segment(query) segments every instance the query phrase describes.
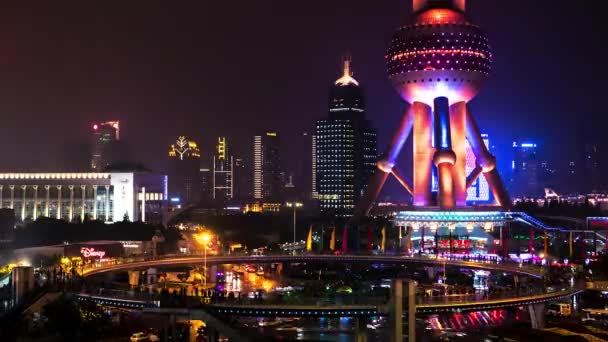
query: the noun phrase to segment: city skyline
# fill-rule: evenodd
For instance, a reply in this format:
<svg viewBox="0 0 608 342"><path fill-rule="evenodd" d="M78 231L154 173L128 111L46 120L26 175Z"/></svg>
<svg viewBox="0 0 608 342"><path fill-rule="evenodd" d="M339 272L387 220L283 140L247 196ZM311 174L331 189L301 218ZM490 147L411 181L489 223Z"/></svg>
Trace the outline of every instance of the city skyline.
<svg viewBox="0 0 608 342"><path fill-rule="evenodd" d="M334 66L347 53L357 60L357 78L367 85L369 117L379 132L379 151L384 150L392 127L405 106L394 92L385 76L383 57L388 33L409 14L407 1L396 1L395 5L378 7L364 2L345 3L338 1L320 9L318 4L307 4L298 15L288 3L274 7L286 16L257 28L244 46L232 47L197 23L187 10L195 7L186 5L167 14L153 5L128 20L118 14L115 29L108 30L105 22L92 12L65 23L47 16L46 11L65 11L67 15L82 11L82 7L59 6L55 9L43 8L33 15L48 25L49 41L60 43L61 49L51 47L47 64L40 63L36 54L42 35L37 28L18 24L7 43L14 53L4 56L5 123L0 130L4 146L10 146L11 132L22 131L27 140L17 150L5 148L6 161L0 167L6 171L36 171L36 166L43 162L56 170L67 169L60 158L65 147L87 140L92 123L107 120L121 120L121 139L132 146L136 156L153 170L166 171L165 163L156 157L175 136L183 133L200 142L200 146L213 146L215 137L222 134L232 140L236 156L248 155L248 142L258 128L274 130L286 136L311 130L315 120L324 116L325 85L332 81ZM557 146L565 135L571 141L584 130L584 123L567 124L566 116L580 112L602 124L601 107L591 107L602 71L592 79L585 73L555 71L561 64L584 65L601 54L576 55L561 54L571 48L558 37L576 35L579 46L593 50L592 37L581 34L594 28L595 21L579 14L594 15L593 3L582 9L564 1L526 3L525 12L516 3L469 1L468 12L487 31L497 55L489 83L471 104L485 132L492 135L497 155L509 156L509 142L520 138L502 133L494 115L508 116L512 130L523 136L535 136L544 146ZM222 25L227 36L236 39L245 28L236 22L248 10L263 18L266 5L242 4L233 21ZM331 34L319 42L309 42L300 25L312 14L319 19L313 30L325 30ZM237 58L235 52L248 52L262 68L233 67L230 62L214 71L210 66ZM583 77L592 91L576 89L557 89L557 77L572 82ZM208 48L216 47L217 56L208 57L206 48L193 48L192 39L198 34L204 34ZM236 80L255 82L258 86L246 93L230 91ZM333 21L339 7L341 16L351 19L357 28L350 32ZM217 4L202 9L203 15L212 21L213 13L225 13L230 5ZM577 154L572 143L549 152L550 163L560 153ZM180 24L173 29L154 27L155 19L170 15L169 22ZM292 172L295 158L288 145L284 155L287 172ZM43 147L49 149L36 162L24 157ZM283 33L273 33L271 28L288 20L293 21ZM38 124L26 129L20 118L28 113ZM542 63L525 63L528 57L539 60L547 51L557 51ZM527 25L502 29L514 17ZM145 63L134 68L138 53L147 53ZM547 24L553 22L565 22L566 18L575 22L563 27ZM80 36L72 28L89 19L95 19L82 26ZM113 41L116 36L129 31L135 25L142 28ZM499 169L508 168L508 157L499 160ZM7 8L5 15L14 16L21 8ZM100 12L116 9L116 5L108 4L99 8ZM276 51L286 51L291 58L274 57ZM175 32L186 32L186 38L175 39ZM530 37L519 38L524 30L534 32ZM521 66L512 72L506 70L512 63ZM66 70L60 77L55 71L59 65ZM296 39L286 41L282 35L293 34ZM98 37L93 44L81 42L92 37ZM315 55L298 54L303 47ZM146 38L130 46L133 38ZM117 52L125 57L106 58ZM32 91L24 90L35 81ZM185 68L195 71L185 76ZM149 41L159 35L160 41Z"/></svg>

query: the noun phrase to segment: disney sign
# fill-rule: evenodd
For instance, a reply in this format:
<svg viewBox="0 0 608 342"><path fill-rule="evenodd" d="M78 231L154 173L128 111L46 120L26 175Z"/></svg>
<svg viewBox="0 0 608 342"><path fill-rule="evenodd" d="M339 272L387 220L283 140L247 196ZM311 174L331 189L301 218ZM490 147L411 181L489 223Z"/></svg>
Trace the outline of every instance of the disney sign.
<svg viewBox="0 0 608 342"><path fill-rule="evenodd" d="M100 259L104 257L106 253L105 251L97 250L94 249L96 248L90 248L82 247L80 251L83 256L83 257L87 258L92 257L99 257Z"/></svg>

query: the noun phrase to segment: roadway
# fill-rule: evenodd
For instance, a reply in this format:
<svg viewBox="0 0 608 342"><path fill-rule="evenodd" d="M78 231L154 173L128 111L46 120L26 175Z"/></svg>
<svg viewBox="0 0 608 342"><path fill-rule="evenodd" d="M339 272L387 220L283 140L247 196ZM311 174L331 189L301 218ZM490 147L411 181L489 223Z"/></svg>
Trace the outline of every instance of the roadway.
<svg viewBox="0 0 608 342"><path fill-rule="evenodd" d="M524 265L510 262L506 263L499 263L495 261L471 260L420 255L404 256L377 255L280 255L252 256L248 255L224 256L175 256L151 260L133 259L119 259L100 265L95 265L83 268L83 277L109 272L136 270L161 267L180 266L191 266L197 264L202 264L206 261L207 265L230 264L258 264L281 263L366 263L389 264L416 264L463 267L527 275L536 278L543 278L544 271L542 267L533 265Z"/></svg>
<svg viewBox="0 0 608 342"><path fill-rule="evenodd" d="M206 304L200 303L201 298L195 297L190 297L188 303L183 305L180 309L201 310L214 314L238 316L273 317L294 317L298 316L309 317L365 317L383 315L388 313L387 304L380 300L375 304L350 304L346 305L336 304L271 304L260 302L248 304L243 304L238 301ZM515 294L509 294L481 300L475 296L466 296L456 299L449 296L432 298L418 298L416 306L416 313L427 314L446 312L459 312L487 310L536 304L559 300L570 297L582 291L583 287L573 287L563 288L557 291L519 296ZM80 301L92 301L102 305L144 310L157 312L170 311L181 305L177 304L172 307L163 305L162 301L142 298L134 298L126 294L121 296L115 293L111 295L92 295L80 293L75 295Z"/></svg>

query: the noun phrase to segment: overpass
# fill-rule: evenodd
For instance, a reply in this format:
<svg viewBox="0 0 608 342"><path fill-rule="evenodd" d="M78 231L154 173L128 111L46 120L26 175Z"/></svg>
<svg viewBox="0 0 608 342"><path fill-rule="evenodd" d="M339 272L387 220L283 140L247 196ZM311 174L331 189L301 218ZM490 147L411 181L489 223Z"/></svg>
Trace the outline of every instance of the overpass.
<svg viewBox="0 0 608 342"><path fill-rule="evenodd" d="M373 255L314 255L278 255L256 256L243 255L231 256L212 256L208 257L200 256L176 256L151 260L135 259L118 259L113 264L94 265L83 270L83 277L109 272L135 270L161 267L178 266L188 266L205 263L205 258L208 265L227 264L258 264L281 263L371 263L400 265L405 264L417 264L462 267L527 275L536 278L542 278L544 273L543 267L538 266L521 264L509 262L499 263L495 260L487 260L462 257L458 258L454 257L447 258L434 256L416 255L411 256Z"/></svg>
<svg viewBox="0 0 608 342"><path fill-rule="evenodd" d="M266 317L360 317L383 316L388 315L387 303L383 303L384 299L379 299L377 304L351 304L347 305L333 304L306 304L266 304L262 303L244 304L227 302L223 303L201 304L198 297L191 297L187 307L192 312L199 310L215 315ZM416 304L416 312L420 314L429 314L447 312L455 312L478 311L539 304L568 298L583 291L584 287L568 287L552 292L519 296L511 294L500 296L485 300L480 300L474 296L463 296L458 302L446 297L435 298L429 301L419 297ZM176 309L163 306L161 301L152 298L148 299L124 298L128 296L100 296L80 293L75 295L79 301L88 301L107 306L120 307L131 309L140 309L146 312L154 312L158 313L169 312Z"/></svg>

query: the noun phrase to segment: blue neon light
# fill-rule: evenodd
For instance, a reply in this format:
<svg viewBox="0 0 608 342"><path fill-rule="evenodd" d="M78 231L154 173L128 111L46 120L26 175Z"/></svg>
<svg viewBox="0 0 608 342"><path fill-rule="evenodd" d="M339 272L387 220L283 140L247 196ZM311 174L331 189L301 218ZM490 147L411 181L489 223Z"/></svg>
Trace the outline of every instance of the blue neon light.
<svg viewBox="0 0 608 342"><path fill-rule="evenodd" d="M180 198L178 197L173 197L169 200L171 200L171 202L175 203L180 202Z"/></svg>
<svg viewBox="0 0 608 342"><path fill-rule="evenodd" d="M526 148L533 148L537 147L537 145L532 143L523 143L522 142L521 147Z"/></svg>

